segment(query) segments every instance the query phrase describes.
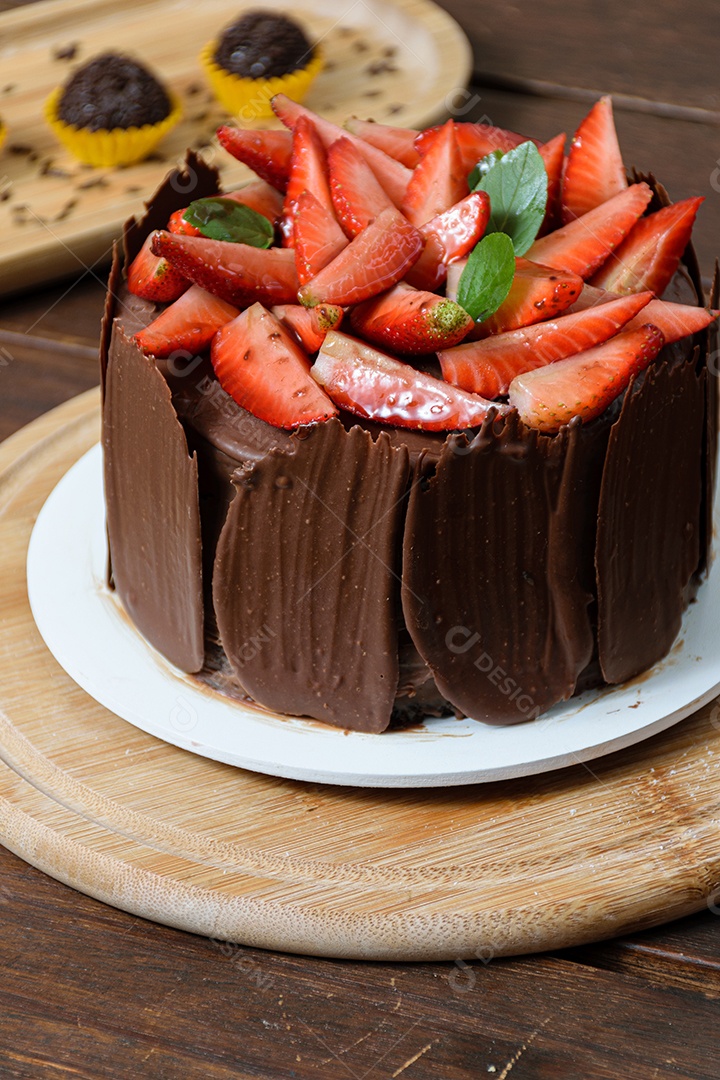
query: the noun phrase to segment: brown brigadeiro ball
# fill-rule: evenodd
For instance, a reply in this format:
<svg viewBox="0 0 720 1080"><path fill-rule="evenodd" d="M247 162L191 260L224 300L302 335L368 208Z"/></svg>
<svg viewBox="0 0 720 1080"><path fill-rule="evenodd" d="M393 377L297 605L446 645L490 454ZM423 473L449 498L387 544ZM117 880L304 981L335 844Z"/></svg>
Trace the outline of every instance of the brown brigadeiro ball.
<svg viewBox="0 0 720 1080"><path fill-rule="evenodd" d="M57 108L58 117L66 124L91 131L125 129L160 123L170 114L172 106L166 90L145 67L126 56L109 52L96 57L78 69L64 86Z"/></svg>
<svg viewBox="0 0 720 1080"><path fill-rule="evenodd" d="M313 48L301 27L291 19L284 16L261 11L250 11L226 28L220 38L214 57L216 64L228 72L245 78L264 79L282 76L306 66L312 55Z"/></svg>

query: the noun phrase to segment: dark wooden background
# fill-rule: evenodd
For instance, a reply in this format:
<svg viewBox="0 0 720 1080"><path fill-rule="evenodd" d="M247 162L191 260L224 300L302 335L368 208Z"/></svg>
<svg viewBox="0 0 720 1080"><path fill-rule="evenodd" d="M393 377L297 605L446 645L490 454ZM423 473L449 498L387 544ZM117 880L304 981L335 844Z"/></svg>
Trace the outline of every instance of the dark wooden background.
<svg viewBox="0 0 720 1080"><path fill-rule="evenodd" d="M720 1074L720 918L711 910L657 930L558 954L507 960L469 960L467 968L449 964L360 964L228 948L112 910L62 886L0 848L0 1080L54 1077L213 1080L217 1078L390 1078L460 1080L490 1076L498 1080L594 1080L600 1078L715 1080ZM655 171L675 198L704 193L697 244L705 275L720 247L720 10L708 1L684 8L667 0L630 5L619 0L499 4L449 0L444 4L467 31L476 53L471 118L485 115L497 124L547 139L561 129L570 133L599 92L614 92L617 123L627 163ZM75 279L0 304L0 439L34 417L96 383L96 341L104 287L102 271L79 265Z"/></svg>

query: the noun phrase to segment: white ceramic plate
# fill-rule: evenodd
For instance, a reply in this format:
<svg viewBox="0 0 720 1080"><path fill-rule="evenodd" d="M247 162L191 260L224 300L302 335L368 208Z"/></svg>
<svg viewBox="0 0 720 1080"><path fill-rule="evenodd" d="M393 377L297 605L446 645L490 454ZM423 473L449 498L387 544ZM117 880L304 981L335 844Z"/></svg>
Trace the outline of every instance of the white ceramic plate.
<svg viewBox="0 0 720 1080"><path fill-rule="evenodd" d="M374 735L342 731L310 721L273 715L230 701L173 668L136 632L105 585L106 550L101 450L98 445L77 462L57 486L41 510L30 541L27 566L28 591L34 618L50 651L74 681L105 707L148 733L191 752L254 771L308 781L371 787L426 787L459 785L528 775L582 762L633 744L673 725L716 696L720 690L720 575L716 569L685 616L682 631L669 657L632 684L590 693L555 708L534 722L511 727L492 727L471 720L431 719L413 729Z"/></svg>

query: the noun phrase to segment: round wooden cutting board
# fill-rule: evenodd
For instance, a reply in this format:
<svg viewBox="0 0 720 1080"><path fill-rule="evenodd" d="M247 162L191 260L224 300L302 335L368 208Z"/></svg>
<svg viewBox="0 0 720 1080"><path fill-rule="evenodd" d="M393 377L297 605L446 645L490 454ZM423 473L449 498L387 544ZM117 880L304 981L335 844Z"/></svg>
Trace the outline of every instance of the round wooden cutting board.
<svg viewBox="0 0 720 1080"><path fill-rule="evenodd" d="M712 704L660 736L601 760L528 779L467 787L417 791L329 787L257 775L193 755L153 738L109 713L74 684L49 654L34 624L27 599L24 562L32 526L42 504L61 476L99 437L98 395L95 390L42 417L0 447L0 842L25 860L74 888L134 914L221 940L298 953L371 959L480 959L578 944L667 921L703 908L720 882L720 707Z"/></svg>

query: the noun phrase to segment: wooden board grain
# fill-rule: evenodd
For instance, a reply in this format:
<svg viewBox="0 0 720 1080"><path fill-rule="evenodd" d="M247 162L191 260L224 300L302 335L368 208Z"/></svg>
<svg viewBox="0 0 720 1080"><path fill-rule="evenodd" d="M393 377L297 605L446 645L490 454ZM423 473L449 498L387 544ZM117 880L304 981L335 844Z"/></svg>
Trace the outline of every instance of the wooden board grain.
<svg viewBox="0 0 720 1080"><path fill-rule="evenodd" d="M349 790L255 775L188 754L130 727L87 697L62 671L44 647L30 615L24 579L25 556L32 525L45 498L69 467L98 437L97 392L93 391L45 416L0 447L0 840L11 850L65 883L127 911L215 938L292 952L370 959L446 959L499 956L578 944L657 924L703 908L720 883L720 713L715 704L652 741L593 763L526 780L438 791Z"/></svg>
<svg viewBox="0 0 720 1080"><path fill-rule="evenodd" d="M202 45L253 3L230 0L209 0L201 5L184 0L49 0L0 14L0 114L9 131L0 159L0 295L69 274L80 273L102 262L126 218L139 211L172 165L183 159L188 146L201 150L206 159L221 168L224 185L230 189L255 175L219 148L212 134L228 115L213 101L197 59ZM272 0L263 7L278 8L296 17L323 46L328 62L307 96L308 105L341 124L351 113L416 127L432 122L447 113L446 95L466 84L472 66L468 41L451 17L429 0L362 0L299 0L287 5ZM183 101L184 117L149 160L124 169L95 169L78 164L63 150L43 120L43 104L50 91L65 80L73 69L106 49L127 52L149 65ZM280 126L275 122L260 118L253 126ZM61 55L74 48L71 60Z"/></svg>

